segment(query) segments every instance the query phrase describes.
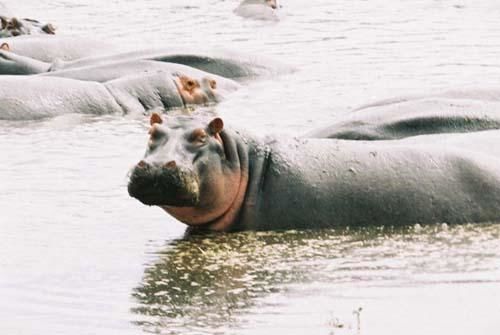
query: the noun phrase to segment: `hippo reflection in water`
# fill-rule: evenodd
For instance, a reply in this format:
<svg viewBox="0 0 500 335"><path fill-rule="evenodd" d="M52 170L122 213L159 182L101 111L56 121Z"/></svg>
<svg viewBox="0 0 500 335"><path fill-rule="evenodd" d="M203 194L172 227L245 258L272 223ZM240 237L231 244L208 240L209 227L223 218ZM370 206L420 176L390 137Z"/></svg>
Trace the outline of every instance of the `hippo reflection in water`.
<svg viewBox="0 0 500 335"><path fill-rule="evenodd" d="M147 205L159 206L174 217L190 226L219 231L250 229L262 230L269 229L308 228L367 225L401 225L419 223L459 223L493 221L500 221L500 146L496 145L500 139L500 130L483 131L463 134L444 134L410 137L394 141L353 141L319 138L290 138L262 141L224 127L220 117L209 122L191 118L162 119L158 114L152 114L150 136L145 156L131 171L128 188L129 194Z"/></svg>

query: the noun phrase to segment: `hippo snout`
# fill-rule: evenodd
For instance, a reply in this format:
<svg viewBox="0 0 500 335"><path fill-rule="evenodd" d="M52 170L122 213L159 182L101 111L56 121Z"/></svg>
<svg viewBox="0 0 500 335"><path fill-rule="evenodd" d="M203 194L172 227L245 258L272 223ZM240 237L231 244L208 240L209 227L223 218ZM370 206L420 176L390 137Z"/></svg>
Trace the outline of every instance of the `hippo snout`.
<svg viewBox="0 0 500 335"><path fill-rule="evenodd" d="M193 206L198 205L200 196L198 176L190 169L179 167L175 161L171 161L163 164L157 163L149 163L142 160L131 171L128 187L129 195L137 199L147 205L172 206L180 207Z"/></svg>

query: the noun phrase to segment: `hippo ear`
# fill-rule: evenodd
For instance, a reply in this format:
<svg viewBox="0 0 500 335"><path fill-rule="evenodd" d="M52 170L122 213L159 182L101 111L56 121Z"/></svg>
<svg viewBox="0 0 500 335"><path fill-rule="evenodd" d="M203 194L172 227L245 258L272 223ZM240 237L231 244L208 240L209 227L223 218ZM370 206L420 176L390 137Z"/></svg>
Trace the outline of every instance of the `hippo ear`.
<svg viewBox="0 0 500 335"><path fill-rule="evenodd" d="M0 48L1 50L10 51L10 47L8 43L2 43L0 46Z"/></svg>
<svg viewBox="0 0 500 335"><path fill-rule="evenodd" d="M155 112L153 112L150 117L150 125L157 124L162 124L163 122L163 121L159 113Z"/></svg>
<svg viewBox="0 0 500 335"><path fill-rule="evenodd" d="M210 134L213 135L220 133L222 130L224 125L222 119L220 118L215 118L209 123L208 128Z"/></svg>

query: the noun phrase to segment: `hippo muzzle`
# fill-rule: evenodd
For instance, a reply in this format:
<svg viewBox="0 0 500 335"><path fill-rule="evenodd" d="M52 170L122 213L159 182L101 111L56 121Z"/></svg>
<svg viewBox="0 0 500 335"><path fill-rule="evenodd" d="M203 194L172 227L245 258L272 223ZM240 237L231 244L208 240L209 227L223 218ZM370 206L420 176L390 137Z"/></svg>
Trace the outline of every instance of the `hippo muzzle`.
<svg viewBox="0 0 500 335"><path fill-rule="evenodd" d="M150 164L144 161L140 161L131 171L128 187L129 195L137 199L147 205L186 207L196 206L200 200L200 185L198 177L192 170L184 168L178 167L174 160L163 165L157 164Z"/></svg>

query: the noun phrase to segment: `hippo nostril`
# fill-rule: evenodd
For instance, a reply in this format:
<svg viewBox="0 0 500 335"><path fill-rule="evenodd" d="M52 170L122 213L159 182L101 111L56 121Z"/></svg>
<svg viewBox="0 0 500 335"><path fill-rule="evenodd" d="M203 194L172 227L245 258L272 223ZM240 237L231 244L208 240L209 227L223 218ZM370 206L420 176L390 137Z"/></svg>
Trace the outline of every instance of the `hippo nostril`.
<svg viewBox="0 0 500 335"><path fill-rule="evenodd" d="M173 159L172 161L168 162L164 165L165 168L172 169L176 168L176 163Z"/></svg>
<svg viewBox="0 0 500 335"><path fill-rule="evenodd" d="M148 163L143 160L142 160L136 165L140 168L146 168L148 165Z"/></svg>

